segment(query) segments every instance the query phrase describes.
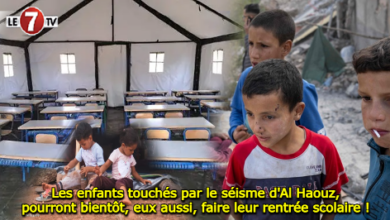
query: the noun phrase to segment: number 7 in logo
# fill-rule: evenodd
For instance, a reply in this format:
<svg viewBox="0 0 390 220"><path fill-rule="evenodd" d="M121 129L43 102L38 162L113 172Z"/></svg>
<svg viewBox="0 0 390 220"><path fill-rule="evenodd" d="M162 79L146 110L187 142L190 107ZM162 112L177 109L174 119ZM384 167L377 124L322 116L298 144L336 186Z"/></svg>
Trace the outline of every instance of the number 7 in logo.
<svg viewBox="0 0 390 220"><path fill-rule="evenodd" d="M27 17L32 17L32 18L29 23L28 27L28 31L31 32L35 31L34 30L34 27L36 19L38 15L38 12L26 12L25 15Z"/></svg>
<svg viewBox="0 0 390 220"><path fill-rule="evenodd" d="M44 24L45 20L44 15L38 8L34 7L29 7L22 12L20 16L20 26L21 28L26 34L31 35L35 35L42 31L43 27L44 29Z"/></svg>

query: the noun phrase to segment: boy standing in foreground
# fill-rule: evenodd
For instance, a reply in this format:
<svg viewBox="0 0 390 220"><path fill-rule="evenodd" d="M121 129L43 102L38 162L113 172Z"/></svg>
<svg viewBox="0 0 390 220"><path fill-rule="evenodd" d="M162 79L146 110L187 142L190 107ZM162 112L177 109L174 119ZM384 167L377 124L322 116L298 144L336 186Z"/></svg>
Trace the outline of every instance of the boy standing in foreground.
<svg viewBox="0 0 390 220"><path fill-rule="evenodd" d="M298 126L294 123L301 118L305 105L302 101L303 85L302 79L298 70L288 62L277 59L264 61L253 68L243 84L242 94L249 125L255 134L250 138L238 144L235 148L230 158L223 186L223 190L230 190L232 186L247 190L264 190L266 194L266 199L245 199L244 204L257 204L261 207L265 204L294 204L298 201L311 207L315 204L321 204L321 199L299 199L295 197L291 199L270 199L267 193L275 187L288 188L306 188L306 190L334 190L340 195L341 185L349 182L336 148L329 138L311 131L303 126ZM290 213L286 214L277 214L263 213L259 209L256 214L244 214L244 219L282 219L297 220L306 219L310 220L319 219L320 215L315 213L299 214ZM325 214L322 219L333 219L334 215ZM336 201L324 199L324 203L330 204Z"/></svg>
<svg viewBox="0 0 390 220"><path fill-rule="evenodd" d="M341 214L336 216L336 219L360 220L367 219L371 220L378 219L389 219L390 217L390 128L390 38L385 38L374 45L364 49L354 54L353 59L353 64L357 73L359 86L358 92L362 99L361 103L363 123L366 130L372 135L372 139L367 143L370 148L370 164L368 180L361 214ZM366 212L366 203L369 203L369 213Z"/></svg>
<svg viewBox="0 0 390 220"><path fill-rule="evenodd" d="M253 66L265 60L272 59L283 59L290 53L295 34L295 25L294 21L289 14L281 10L269 10L261 13L254 18L249 27L248 33L249 35L249 56ZM231 106L230 124L229 135L235 143L239 143L249 138L253 133L248 125L245 108L242 98L242 89L244 82L252 68L253 67L249 67L241 74L234 94L232 99ZM303 80L303 101L305 104L305 110L296 124L301 125L317 133L325 134L324 126L317 107L317 95L315 86Z"/></svg>

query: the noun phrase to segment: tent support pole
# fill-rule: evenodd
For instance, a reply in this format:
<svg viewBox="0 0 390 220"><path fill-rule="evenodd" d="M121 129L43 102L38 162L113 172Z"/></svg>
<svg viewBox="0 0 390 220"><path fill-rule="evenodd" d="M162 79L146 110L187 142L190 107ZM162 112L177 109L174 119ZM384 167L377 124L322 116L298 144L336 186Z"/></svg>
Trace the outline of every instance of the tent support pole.
<svg viewBox="0 0 390 220"><path fill-rule="evenodd" d="M114 0L112 0L112 25L111 23L112 27L112 41L114 42L115 41L114 38L114 16L115 18L114 11Z"/></svg>
<svg viewBox="0 0 390 220"><path fill-rule="evenodd" d="M196 47L195 62L194 73L193 90L198 90L199 88L199 84L200 70L201 62L202 44L197 42Z"/></svg>
<svg viewBox="0 0 390 220"><path fill-rule="evenodd" d="M203 46L204 45L219 42L234 40L238 40L243 39L244 33L245 32L235 32L237 33L228 34L215 37L203 39L201 41Z"/></svg>
<svg viewBox="0 0 390 220"><path fill-rule="evenodd" d="M31 66L30 61L29 48L28 50L29 44L27 44L26 46L25 44L24 50L26 66L26 70L27 78L28 89L29 91L33 91L32 79L31 74Z"/></svg>
<svg viewBox="0 0 390 220"><path fill-rule="evenodd" d="M131 84L130 79L131 81L131 64L132 66L131 61L131 44L126 44L126 91L130 91Z"/></svg>
<svg viewBox="0 0 390 220"><path fill-rule="evenodd" d="M95 87L96 89L99 88L99 72L98 57L98 45L96 42L94 45L94 53L95 57L94 55L95 67L95 83L96 83Z"/></svg>

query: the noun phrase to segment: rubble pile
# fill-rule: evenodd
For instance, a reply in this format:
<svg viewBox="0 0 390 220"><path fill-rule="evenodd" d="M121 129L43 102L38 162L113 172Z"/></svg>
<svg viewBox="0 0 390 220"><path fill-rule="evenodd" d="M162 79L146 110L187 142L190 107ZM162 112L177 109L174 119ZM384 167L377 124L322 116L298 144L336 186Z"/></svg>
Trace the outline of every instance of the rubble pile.
<svg viewBox="0 0 390 220"><path fill-rule="evenodd" d="M339 76L335 78L333 78L333 80L330 86L329 87L331 92L338 92L343 93L341 92L346 92L347 95L352 98L358 98L357 89L357 84L358 82L356 73L351 63L347 63L347 65L345 68L343 73Z"/></svg>
<svg viewBox="0 0 390 220"><path fill-rule="evenodd" d="M308 43L302 43L292 48L292 49L289 55L286 56L286 61L287 61L295 65L300 72L302 73L302 71L304 64L306 56L306 54L310 46L310 44Z"/></svg>
<svg viewBox="0 0 390 220"><path fill-rule="evenodd" d="M357 89L357 76L355 71L351 62L347 62L345 67L342 73L338 76L334 76L333 73L328 73L326 81L322 84L316 81L309 81L313 84L318 88L323 89L333 93L343 93L345 92L348 97L353 98L358 98ZM305 61L307 52L310 46L309 42L306 42L293 47L290 53L286 58L286 60L296 66L298 70L302 73L302 71ZM347 45L348 41L341 41L338 39L329 41L334 45L338 45L335 47L339 52L339 48L343 48Z"/></svg>

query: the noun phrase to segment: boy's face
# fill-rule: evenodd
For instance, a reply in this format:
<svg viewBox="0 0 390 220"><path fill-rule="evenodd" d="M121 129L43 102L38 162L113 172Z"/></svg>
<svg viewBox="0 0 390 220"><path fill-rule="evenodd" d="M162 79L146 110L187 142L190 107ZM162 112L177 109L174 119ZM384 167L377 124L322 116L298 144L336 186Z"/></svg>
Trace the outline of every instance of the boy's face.
<svg viewBox="0 0 390 220"><path fill-rule="evenodd" d="M362 110L362 114L364 126L368 132L372 135L376 143L382 147L386 148L390 148L390 98L390 72L367 72L369 73L358 74L359 94L362 98L361 106ZM377 137L373 130L375 129L380 135L380 138ZM387 154L390 153L388 149Z"/></svg>
<svg viewBox="0 0 390 220"><path fill-rule="evenodd" d="M82 139L78 141L81 147L85 150L87 150L91 148L93 144L93 141L92 136L91 134L88 138L84 139Z"/></svg>
<svg viewBox="0 0 390 220"><path fill-rule="evenodd" d="M299 120L304 108L303 102L299 103L290 113L289 106L282 101L280 92L274 92L266 95L254 95L250 98L243 94L243 99L246 111L247 111L247 117L249 125L262 146L269 148L279 145L287 144L289 135L291 130L295 126L295 121Z"/></svg>
<svg viewBox="0 0 390 220"><path fill-rule="evenodd" d="M249 49L249 54L251 62L253 66L265 60L272 59L283 59L291 51L291 47L292 43L291 40L289 40L280 45L279 40L274 36L272 32L266 30L261 27L254 28L256 27L251 26L248 31Z"/></svg>
<svg viewBox="0 0 390 220"><path fill-rule="evenodd" d="M136 150L137 146L137 144L134 144L130 146L126 146L123 142L121 146L123 150L123 152L126 156L130 156L133 155L135 150Z"/></svg>

